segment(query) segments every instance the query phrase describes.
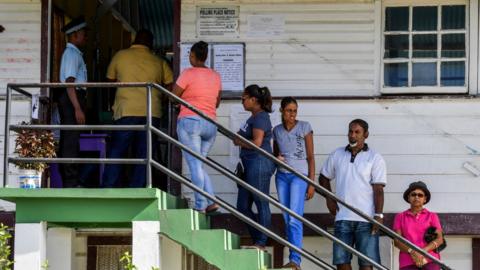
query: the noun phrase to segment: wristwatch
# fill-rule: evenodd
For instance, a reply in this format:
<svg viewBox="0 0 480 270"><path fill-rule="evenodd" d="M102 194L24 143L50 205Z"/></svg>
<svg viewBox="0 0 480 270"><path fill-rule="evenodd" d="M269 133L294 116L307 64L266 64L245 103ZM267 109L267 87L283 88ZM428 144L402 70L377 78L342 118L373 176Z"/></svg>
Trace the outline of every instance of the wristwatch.
<svg viewBox="0 0 480 270"><path fill-rule="evenodd" d="M384 218L384 217L383 213L376 213L375 212L374 217L378 217L382 219Z"/></svg>

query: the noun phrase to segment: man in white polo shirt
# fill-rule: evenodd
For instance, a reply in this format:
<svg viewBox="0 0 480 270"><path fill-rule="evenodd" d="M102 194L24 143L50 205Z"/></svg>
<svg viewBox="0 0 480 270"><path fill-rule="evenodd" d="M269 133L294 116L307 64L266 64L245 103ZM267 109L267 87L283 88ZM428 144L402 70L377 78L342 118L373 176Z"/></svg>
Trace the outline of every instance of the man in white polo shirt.
<svg viewBox="0 0 480 270"><path fill-rule="evenodd" d="M319 179L320 185L331 191L330 180L336 180L336 194L339 198L379 221L383 223L383 212L384 196L383 189L386 184L386 163L380 154L369 148L365 141L368 137L368 123L361 119L356 119L350 122L348 136L349 144L345 147L338 148L330 154L327 160L323 165ZM378 226L374 226L333 199L327 198L327 206L331 214L335 216L335 236L380 264L379 243ZM334 242L333 247L333 262L339 270L351 270L351 264L352 254ZM368 270L373 269L370 263L359 259L360 270Z"/></svg>

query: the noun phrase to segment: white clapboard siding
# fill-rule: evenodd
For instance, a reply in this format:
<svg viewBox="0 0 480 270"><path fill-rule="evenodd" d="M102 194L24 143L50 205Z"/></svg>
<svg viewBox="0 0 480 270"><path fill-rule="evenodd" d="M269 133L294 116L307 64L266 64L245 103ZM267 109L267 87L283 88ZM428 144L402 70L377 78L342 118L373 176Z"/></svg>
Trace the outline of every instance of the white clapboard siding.
<svg viewBox="0 0 480 270"><path fill-rule="evenodd" d="M8 186L18 186L16 169L12 164L8 170L4 169L3 162L5 133L4 135L5 115L5 102L6 84L11 83L34 82L40 82L40 70L41 18L41 5L40 0L20 0L16 1L6 0L0 0L0 24L5 27L5 31L0 34L0 152L1 156L0 175L3 184L3 175L6 171L10 174ZM17 124L23 121L28 121L30 113L30 101L17 96L12 102L10 124ZM0 207L7 209L13 209L13 205L0 201ZM10 137L10 152L13 152L14 144L14 137L12 133ZM32 93L39 93L38 89L33 89Z"/></svg>
<svg viewBox="0 0 480 270"><path fill-rule="evenodd" d="M27 82L39 82L40 76L40 57L41 31L41 5L40 0L24 1L14 1L0 0L0 22L5 29L4 33L0 33L0 94L5 94L6 83Z"/></svg>
<svg viewBox="0 0 480 270"><path fill-rule="evenodd" d="M387 163L388 175L388 183L385 189L386 193L385 212L399 212L407 206L402 197L403 192L411 181L423 180L428 184L434 195L428 207L439 212L478 212L477 206L480 202L480 177L476 177L462 166L467 162L480 168L480 111L480 99L451 98L453 99L432 99L362 100L333 100L299 101L299 119L306 120L312 124L314 135L316 168L317 178L321 167L330 152L348 142L346 137L348 124L354 118L364 118L370 125L370 136L367 141L371 147L383 155ZM207 165L207 170L211 176L215 190L219 196L235 204L237 189L235 184ZM224 135L218 135L209 157L232 170L230 155L230 142ZM236 101L224 101L218 111L218 121L226 127L230 126L230 109L239 103ZM326 212L324 200L318 196L306 205L306 212ZM276 196L275 181L271 181L271 193ZM187 165L184 161L183 166L185 176L190 177ZM185 188L184 194L191 196L191 192Z"/></svg>
<svg viewBox="0 0 480 270"><path fill-rule="evenodd" d="M472 269L472 239L467 237L450 236L446 236L447 248L441 252L441 257L444 262L453 269L463 270ZM398 260L399 253L398 249L394 248L393 265L394 267L390 269L399 269Z"/></svg>
<svg viewBox="0 0 480 270"><path fill-rule="evenodd" d="M334 3L330 1L290 1L286 0L265 1L182 1L181 26L181 42L198 41L196 34L196 6L213 4L217 6L228 5L236 5L240 6L239 38L230 38L215 37L206 41L221 42L245 42L246 46L246 84L255 83L268 86L274 95L316 96L323 95L374 95L375 59L375 9L373 1L338 1ZM248 15L270 15L274 14L283 15L285 19L285 30L283 35L276 37L249 37L248 32Z"/></svg>

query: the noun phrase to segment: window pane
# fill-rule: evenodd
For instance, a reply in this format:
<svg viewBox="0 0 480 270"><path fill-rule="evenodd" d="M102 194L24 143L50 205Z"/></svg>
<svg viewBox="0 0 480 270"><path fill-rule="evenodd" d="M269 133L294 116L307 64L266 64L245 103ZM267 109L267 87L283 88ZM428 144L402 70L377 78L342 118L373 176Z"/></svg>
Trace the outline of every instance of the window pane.
<svg viewBox="0 0 480 270"><path fill-rule="evenodd" d="M433 31L437 30L437 7L432 7L428 6L430 7L414 7L413 10L413 30L416 31Z"/></svg>
<svg viewBox="0 0 480 270"><path fill-rule="evenodd" d="M412 66L412 86L433 86L437 85L437 72L436 63L413 63Z"/></svg>
<svg viewBox="0 0 480 270"><path fill-rule="evenodd" d="M389 64L385 64L384 71L384 82L385 86L390 87L397 87L408 86L408 64L406 63L387 63Z"/></svg>
<svg viewBox="0 0 480 270"><path fill-rule="evenodd" d="M414 58L436 58L437 56L437 35L427 34L425 35L413 35L412 45L413 47L413 54L412 54Z"/></svg>
<svg viewBox="0 0 480 270"><path fill-rule="evenodd" d="M385 31L408 31L409 19L409 8L407 7L388 7L387 6L386 11Z"/></svg>
<svg viewBox="0 0 480 270"><path fill-rule="evenodd" d="M384 58L408 58L409 56L408 52L409 48L409 42L408 35L385 35L385 53Z"/></svg>
<svg viewBox="0 0 480 270"><path fill-rule="evenodd" d="M456 5L454 6L442 6L442 29L465 29L465 9L466 11L465 5Z"/></svg>
<svg viewBox="0 0 480 270"><path fill-rule="evenodd" d="M441 86L465 86L465 62L463 61L459 61L457 62L442 62L441 65Z"/></svg>
<svg viewBox="0 0 480 270"><path fill-rule="evenodd" d="M443 35L442 36L442 57L465 57L465 34L445 34Z"/></svg>

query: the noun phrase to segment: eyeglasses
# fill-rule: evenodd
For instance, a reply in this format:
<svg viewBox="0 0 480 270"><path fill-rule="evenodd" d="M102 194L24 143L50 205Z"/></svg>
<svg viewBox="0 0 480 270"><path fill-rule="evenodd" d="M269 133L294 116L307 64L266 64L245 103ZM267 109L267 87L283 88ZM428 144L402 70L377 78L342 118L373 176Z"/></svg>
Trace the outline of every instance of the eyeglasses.
<svg viewBox="0 0 480 270"><path fill-rule="evenodd" d="M421 193L417 193L414 192L410 193L410 196L413 197L417 197L421 198L425 197L425 194Z"/></svg>

